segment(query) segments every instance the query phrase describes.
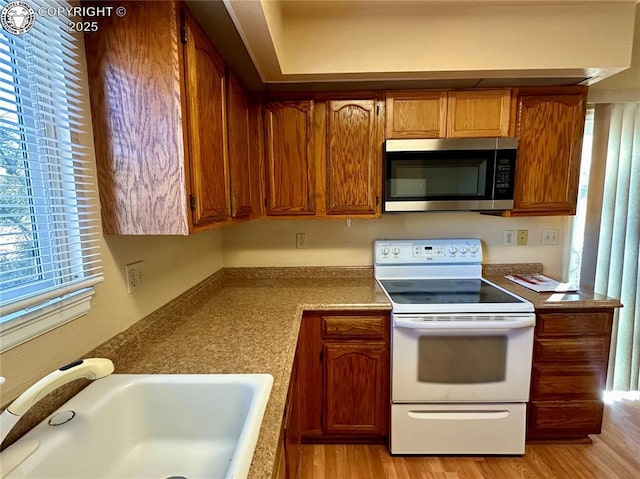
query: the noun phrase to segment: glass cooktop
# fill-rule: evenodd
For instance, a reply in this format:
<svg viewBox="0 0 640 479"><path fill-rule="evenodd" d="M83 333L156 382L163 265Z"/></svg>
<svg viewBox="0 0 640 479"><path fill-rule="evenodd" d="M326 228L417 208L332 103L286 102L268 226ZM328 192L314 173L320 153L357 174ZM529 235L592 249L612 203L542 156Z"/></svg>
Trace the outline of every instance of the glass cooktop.
<svg viewBox="0 0 640 479"><path fill-rule="evenodd" d="M381 280L380 282L394 303L409 305L454 304L494 304L498 303L503 304L524 303L524 301L501 290L481 279L413 279L411 280Z"/></svg>

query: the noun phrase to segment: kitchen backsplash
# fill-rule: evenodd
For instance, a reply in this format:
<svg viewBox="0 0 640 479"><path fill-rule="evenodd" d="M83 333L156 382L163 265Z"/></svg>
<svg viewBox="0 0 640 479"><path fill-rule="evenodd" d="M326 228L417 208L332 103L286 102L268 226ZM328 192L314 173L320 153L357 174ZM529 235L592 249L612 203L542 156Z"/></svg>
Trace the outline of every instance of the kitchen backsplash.
<svg viewBox="0 0 640 479"><path fill-rule="evenodd" d="M374 240L386 238L391 239L464 237L477 237L483 241L484 263L541 262L547 275L562 278L566 258L565 243L570 240L569 227L570 219L566 217L537 217L505 218L466 212L462 213L413 213L387 214L378 220L353 220L349 223L345 220L318 220L300 221L266 220L239 224L222 230L222 246L224 267L288 266L363 266L372 264L372 246ZM503 244L504 230L513 230L528 229L528 246L507 246ZM542 229L558 230L559 240L557 245L541 245ZM296 249L296 233L306 233L305 244L306 248Z"/></svg>

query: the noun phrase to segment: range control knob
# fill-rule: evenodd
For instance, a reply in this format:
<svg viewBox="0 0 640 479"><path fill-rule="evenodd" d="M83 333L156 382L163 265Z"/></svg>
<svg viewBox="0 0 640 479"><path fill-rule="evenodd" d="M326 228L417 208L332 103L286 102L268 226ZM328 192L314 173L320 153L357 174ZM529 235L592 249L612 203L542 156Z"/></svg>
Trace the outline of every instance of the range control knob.
<svg viewBox="0 0 640 479"><path fill-rule="evenodd" d="M453 254L457 253L458 250L457 249L455 246L451 246L449 249L449 251L452 255Z"/></svg>
<svg viewBox="0 0 640 479"><path fill-rule="evenodd" d="M470 251L472 254L476 254L478 252L478 248L474 246L471 246Z"/></svg>
<svg viewBox="0 0 640 479"><path fill-rule="evenodd" d="M381 251L383 255L383 256L387 256L389 254L390 250L388 247L384 247L384 249L383 247Z"/></svg>
<svg viewBox="0 0 640 479"><path fill-rule="evenodd" d="M465 254L467 251L466 247L462 246L464 247L460 247L460 252L461 254Z"/></svg>
<svg viewBox="0 0 640 479"><path fill-rule="evenodd" d="M400 254L400 249L396 247L397 248L393 248L393 254L396 256Z"/></svg>

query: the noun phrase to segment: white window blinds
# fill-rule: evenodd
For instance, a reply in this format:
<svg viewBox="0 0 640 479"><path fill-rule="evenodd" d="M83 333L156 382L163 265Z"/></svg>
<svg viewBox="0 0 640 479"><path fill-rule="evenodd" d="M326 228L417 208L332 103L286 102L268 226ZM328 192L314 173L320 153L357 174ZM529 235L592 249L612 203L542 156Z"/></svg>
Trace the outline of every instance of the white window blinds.
<svg viewBox="0 0 640 479"><path fill-rule="evenodd" d="M87 148L79 143L86 133L81 88L84 78L79 67L79 39L68 33L67 21L64 17L36 15L33 29L16 36L0 29L0 317L1 349L5 350L31 337L85 313L92 293L91 286L102 280L99 250L99 226L95 200L94 174ZM40 7L69 6L66 2L47 2L30 0L29 4L37 12ZM6 5L7 1L0 1L0 9Z"/></svg>

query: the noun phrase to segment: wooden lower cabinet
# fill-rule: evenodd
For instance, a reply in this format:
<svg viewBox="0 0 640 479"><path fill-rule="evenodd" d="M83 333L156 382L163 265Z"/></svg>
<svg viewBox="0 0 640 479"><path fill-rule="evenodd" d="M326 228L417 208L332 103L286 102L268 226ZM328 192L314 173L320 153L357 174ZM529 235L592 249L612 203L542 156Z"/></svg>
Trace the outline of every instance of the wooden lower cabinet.
<svg viewBox="0 0 640 479"><path fill-rule="evenodd" d="M297 354L295 359L285 406L282 426L272 476L275 479L296 479L298 475L300 455L301 438L300 434L299 381Z"/></svg>
<svg viewBox="0 0 640 479"><path fill-rule="evenodd" d="M323 348L325 397L324 420L324 431L328 433L337 433L378 436L386 434L387 406L386 397L380 394L380 385L388 385L387 377L389 373L385 358L388 353L384 343L326 341Z"/></svg>
<svg viewBox="0 0 640 479"><path fill-rule="evenodd" d="M537 310L527 433L528 440L588 440L588 435L601 432L603 409L602 393L605 387L613 314L613 308L607 309Z"/></svg>
<svg viewBox="0 0 640 479"><path fill-rule="evenodd" d="M331 441L379 439L386 437L388 429L389 391L389 317L387 313L336 312L326 313L305 313L302 321L298 343L298 366L301 432L302 440L321 441Z"/></svg>

